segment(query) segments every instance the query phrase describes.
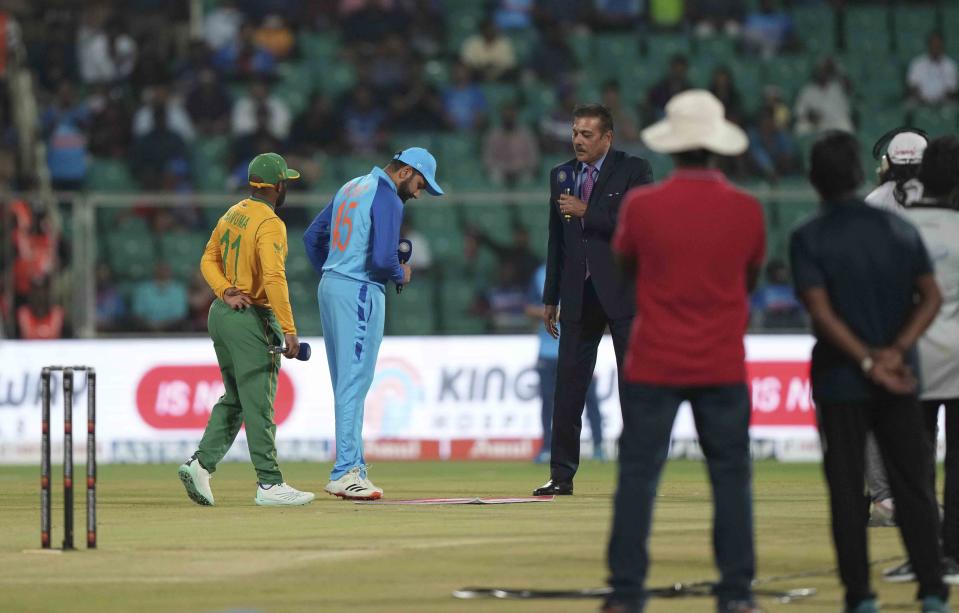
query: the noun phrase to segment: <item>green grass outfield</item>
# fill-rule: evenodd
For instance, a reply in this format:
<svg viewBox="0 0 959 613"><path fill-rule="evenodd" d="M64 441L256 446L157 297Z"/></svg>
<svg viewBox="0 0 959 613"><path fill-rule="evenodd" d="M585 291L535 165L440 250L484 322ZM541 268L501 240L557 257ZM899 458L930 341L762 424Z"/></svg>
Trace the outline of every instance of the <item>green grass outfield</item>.
<svg viewBox="0 0 959 613"><path fill-rule="evenodd" d="M605 551L616 465L586 462L576 480L576 495L551 502L521 505L420 507L355 505L322 494L329 465L301 463L283 465L286 479L295 486L321 493L314 504L289 510L254 506L254 478L249 464L224 464L212 480L218 507L199 507L187 500L173 466L101 466L99 478L99 550L56 554L37 554L39 539L39 467L0 467L0 612L49 611L202 612L244 609L266 612L299 611L596 611L599 601L456 601L449 594L459 586L566 588L602 586L605 576ZM755 481L759 578L829 568L834 565L823 482L818 464L786 464L757 462ZM713 578L710 493L703 466L695 461L670 462L660 488L652 544L651 586ZM526 495L546 477L546 468L523 463L396 463L377 464L370 475L393 498ZM803 612L840 610L838 579L831 575L767 584L768 588L816 587L820 592L814 599L786 605L761 599L767 611ZM902 550L896 529L871 529L872 559L901 556ZM881 584L876 566L873 573L883 602L898 610L912 602L915 586ZM712 611L710 599L653 600L647 611ZM83 488L77 489L76 541L82 547L85 522ZM54 544L62 538L61 492L54 481Z"/></svg>

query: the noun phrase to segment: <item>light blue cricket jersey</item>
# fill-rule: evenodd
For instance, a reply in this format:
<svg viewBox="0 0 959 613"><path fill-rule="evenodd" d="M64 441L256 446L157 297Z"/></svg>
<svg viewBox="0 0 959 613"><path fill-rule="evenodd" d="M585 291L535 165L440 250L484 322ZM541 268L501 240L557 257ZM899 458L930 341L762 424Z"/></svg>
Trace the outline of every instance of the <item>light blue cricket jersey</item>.
<svg viewBox="0 0 959 613"><path fill-rule="evenodd" d="M363 282L371 282L383 286L389 281L401 284L405 276L398 260L397 249L403 213L403 204L398 195L396 185L382 169L375 166L369 174L353 179L341 187L329 204L314 220L303 237L308 257L320 276L329 273Z"/></svg>

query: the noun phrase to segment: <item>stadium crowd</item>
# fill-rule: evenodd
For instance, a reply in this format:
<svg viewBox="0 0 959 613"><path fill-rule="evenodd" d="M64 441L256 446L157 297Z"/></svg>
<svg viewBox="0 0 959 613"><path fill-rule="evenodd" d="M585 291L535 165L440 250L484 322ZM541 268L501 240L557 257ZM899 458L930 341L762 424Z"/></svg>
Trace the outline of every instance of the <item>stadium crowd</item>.
<svg viewBox="0 0 959 613"><path fill-rule="evenodd" d="M570 111L577 102L597 99L613 110L617 148L643 156L650 154L639 138L640 127L661 117L668 98L692 87L707 87L725 104L728 118L748 131L748 152L724 163L723 170L736 181L780 183L804 174L804 154L815 135L835 127L873 138L879 120L938 117L956 123L957 71L944 34L924 24L906 38L890 27L888 43L862 42L857 34L859 15L892 14L888 3L808 0L486 0L207 0L198 20L187 1L133 0L123 2L12 3L34 75L39 117L53 188L68 192L168 192L182 195L183 205L161 210L142 198L135 206L98 219L101 236L128 222L159 240L172 231L209 232L210 218L190 202L190 193L243 191L248 161L259 151L277 151L304 174L296 189L326 195L343 180L389 158L398 145L429 137L438 146L439 174L455 189L545 190L545 170L570 156ZM60 300L49 300L60 270L69 264L68 238L27 201L6 204L3 272L13 275L15 292L0 304L6 335L34 339L72 334ZM209 295L200 278L159 262L135 284L122 283L107 257L97 262L97 329L103 332L204 329ZM499 333L530 329L522 301L543 249L531 242L529 220L515 220L512 245L500 245L466 221L459 222L466 266L488 249L499 265L483 274L463 315L483 321L482 329ZM798 328L806 320L789 286L789 270L775 258L753 300L756 328ZM892 57L885 79L902 82L878 92L861 57L873 44ZM17 182L14 156L0 152L0 178L14 187L31 187L30 181ZM0 105L1 137L10 150L17 137L7 99ZM306 226L307 211L291 208L284 214L290 228ZM808 15L827 15L835 28L817 27ZM659 178L670 168L654 161L654 177ZM931 16L944 9L930 2Z"/></svg>

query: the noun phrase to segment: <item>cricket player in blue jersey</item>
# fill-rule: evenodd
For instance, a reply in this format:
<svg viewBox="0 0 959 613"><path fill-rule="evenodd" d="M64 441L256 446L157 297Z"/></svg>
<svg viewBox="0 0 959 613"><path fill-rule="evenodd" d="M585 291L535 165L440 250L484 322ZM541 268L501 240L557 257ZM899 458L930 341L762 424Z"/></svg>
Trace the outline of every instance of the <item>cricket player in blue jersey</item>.
<svg viewBox="0 0 959 613"><path fill-rule="evenodd" d="M398 153L385 168L374 167L371 172L346 183L311 224L304 236L307 256L321 277L318 288L318 301L335 401L336 461L325 489L329 494L348 499L377 500L384 492L368 479L363 452L362 430L365 398L373 379L377 356L384 332L386 286L390 280L400 286L411 281L410 265L400 263L397 250L404 203L411 198L417 198L422 188L434 196L444 194L435 179L436 160L425 148L410 148Z"/></svg>

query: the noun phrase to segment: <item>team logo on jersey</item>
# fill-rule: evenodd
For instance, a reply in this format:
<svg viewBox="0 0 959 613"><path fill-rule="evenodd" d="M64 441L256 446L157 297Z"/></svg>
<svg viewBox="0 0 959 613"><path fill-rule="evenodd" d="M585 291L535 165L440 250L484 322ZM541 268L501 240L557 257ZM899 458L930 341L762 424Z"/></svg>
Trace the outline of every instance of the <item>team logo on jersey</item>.
<svg viewBox="0 0 959 613"><path fill-rule="evenodd" d="M563 170L560 170L557 175L557 179L558 183L562 184L565 183L568 179L568 175L567 171Z"/></svg>
<svg viewBox="0 0 959 613"><path fill-rule="evenodd" d="M275 242L273 244L276 254L282 254L284 250L283 245Z"/></svg>

